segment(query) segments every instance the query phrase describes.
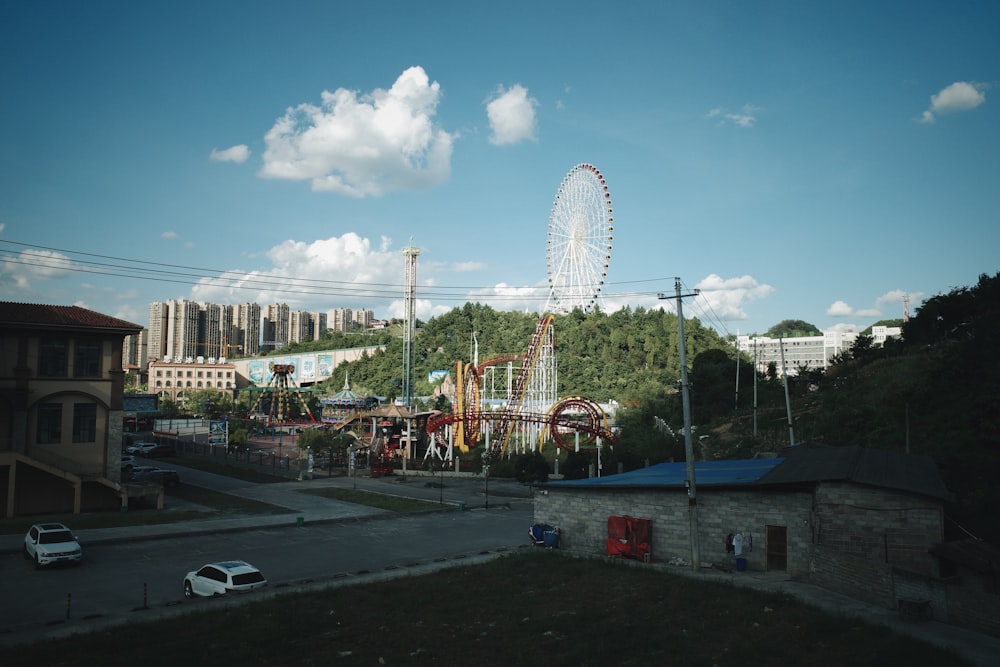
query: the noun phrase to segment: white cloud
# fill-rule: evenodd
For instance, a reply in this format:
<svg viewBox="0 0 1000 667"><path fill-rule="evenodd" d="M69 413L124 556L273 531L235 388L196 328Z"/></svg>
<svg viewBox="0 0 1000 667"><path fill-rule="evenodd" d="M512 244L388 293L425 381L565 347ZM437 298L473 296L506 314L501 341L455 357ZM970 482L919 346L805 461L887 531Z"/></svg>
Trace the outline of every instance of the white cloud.
<svg viewBox="0 0 1000 667"><path fill-rule="evenodd" d="M310 181L313 191L329 191L356 197L377 196L394 190L416 190L430 188L446 181L450 174L450 160L455 136L434 125L433 120L441 95L439 83L431 82L422 67L411 67L400 75L389 90L377 89L367 95L341 88L333 92L323 91L321 105L303 104L288 110L265 135L264 163L260 173L265 178Z"/></svg>
<svg viewBox="0 0 1000 667"><path fill-rule="evenodd" d="M244 144L239 144L223 150L213 149L210 154L211 161L226 162L231 162L240 164L246 161L250 154L249 148Z"/></svg>
<svg viewBox="0 0 1000 667"><path fill-rule="evenodd" d="M847 317L855 315L854 310L849 304L841 300L836 301L827 309L826 314L832 317Z"/></svg>
<svg viewBox="0 0 1000 667"><path fill-rule="evenodd" d="M862 330L857 324L851 323L839 323L824 330L824 332L836 332L843 333L858 332Z"/></svg>
<svg viewBox="0 0 1000 667"><path fill-rule="evenodd" d="M723 278L715 274L710 274L694 286L700 292L693 305L703 311L707 317L724 321L736 321L749 319L743 307L749 303L769 297L775 291L772 286L760 283L750 275L731 278Z"/></svg>
<svg viewBox="0 0 1000 667"><path fill-rule="evenodd" d="M459 272L470 272L482 270L487 268L487 263L480 261L466 261L457 263L452 266L452 270Z"/></svg>
<svg viewBox="0 0 1000 667"><path fill-rule="evenodd" d="M178 238L178 234L173 231L169 230L165 231L161 234L161 238L166 239L174 239Z"/></svg>
<svg viewBox="0 0 1000 667"><path fill-rule="evenodd" d="M535 110L538 104L536 99L529 97L527 89L518 83L506 90L500 85L494 98L486 104L486 108L492 133L489 141L496 145L507 145L535 139L536 117Z"/></svg>
<svg viewBox="0 0 1000 667"><path fill-rule="evenodd" d="M712 108L706 115L707 119L718 119L720 125L731 124L746 128L751 128L756 124L758 115L762 108L749 103L744 105L739 112L731 112L721 107Z"/></svg>
<svg viewBox="0 0 1000 667"><path fill-rule="evenodd" d="M0 283L8 290L31 294L34 282L66 278L74 268L72 260L67 256L59 252L29 249L14 255L7 255L0 258Z"/></svg>
<svg viewBox="0 0 1000 667"><path fill-rule="evenodd" d="M509 311L540 312L544 307L548 294L549 287L546 283L538 283L533 286L512 286L505 283L500 283L488 288L471 291L465 295L464 300L470 303L489 303L492 307L502 310Z"/></svg>
<svg viewBox="0 0 1000 667"><path fill-rule="evenodd" d="M267 266L253 270L231 270L214 277L202 279L191 291L191 299L213 303L244 303L250 301L261 304L286 303L294 310L326 310L331 300L350 308L373 307L389 296L402 295L401 275L403 258L400 249L391 249L391 241L383 236L378 247L373 247L370 240L351 232L340 236L308 242L288 240L266 251Z"/></svg>
<svg viewBox="0 0 1000 667"><path fill-rule="evenodd" d="M967 82L956 82L947 86L937 93L931 96L931 107L922 113L919 122L924 123L933 123L938 115L943 115L956 112L972 110L985 102L984 85Z"/></svg>
<svg viewBox="0 0 1000 667"><path fill-rule="evenodd" d="M898 306L899 318L901 318L903 312L902 305L908 300L911 307L923 298L923 292L908 292L897 289L888 292L878 297L875 302L875 307L881 311L896 309Z"/></svg>

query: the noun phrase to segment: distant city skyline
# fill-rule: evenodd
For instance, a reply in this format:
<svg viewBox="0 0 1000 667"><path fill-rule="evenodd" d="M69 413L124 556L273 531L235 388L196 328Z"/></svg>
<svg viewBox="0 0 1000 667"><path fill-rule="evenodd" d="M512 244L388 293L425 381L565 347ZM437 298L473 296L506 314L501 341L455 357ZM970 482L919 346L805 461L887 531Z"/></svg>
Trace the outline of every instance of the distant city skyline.
<svg viewBox="0 0 1000 667"><path fill-rule="evenodd" d="M375 322L372 309L333 308L327 312L293 311L284 303L267 304L263 308L257 303L215 304L184 299L150 303L144 353L138 348L126 354L127 362L144 366L149 360L188 359L202 357L219 358L251 356L282 348L292 343L321 339L327 330L347 332L352 326L366 327ZM127 349L131 350L134 343L126 342ZM334 326L327 326L332 319Z"/></svg>

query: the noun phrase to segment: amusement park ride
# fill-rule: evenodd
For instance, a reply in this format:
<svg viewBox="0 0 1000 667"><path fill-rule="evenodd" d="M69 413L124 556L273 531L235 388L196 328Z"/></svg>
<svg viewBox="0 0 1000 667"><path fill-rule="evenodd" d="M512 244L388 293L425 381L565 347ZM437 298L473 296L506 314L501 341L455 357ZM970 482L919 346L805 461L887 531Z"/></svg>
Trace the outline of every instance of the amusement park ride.
<svg viewBox="0 0 1000 667"><path fill-rule="evenodd" d="M271 377L265 388L258 396L251 409L250 414L259 414L258 409L265 395L270 398L268 409L267 426L280 426L286 424L290 416L291 400L294 395L303 414L309 423L315 423L315 419L299 392L291 389L296 389L293 378L295 371L295 365L270 362L269 369ZM293 386L289 386L290 381Z"/></svg>
<svg viewBox="0 0 1000 667"><path fill-rule="evenodd" d="M464 454L481 443L485 444L484 457L494 460L521 452L540 450L549 439L561 450L574 451L616 442L601 406L579 395L556 400L557 380L553 315L540 317L525 354L498 357L479 364L478 357L469 363L457 362L455 368L456 399L451 414L432 413L424 427L430 439L423 459L453 460L455 446ZM578 307L588 313L599 304L610 259L613 225L611 198L604 176L591 164L579 164L569 172L558 189L550 217L547 246L547 261L550 290L545 312L567 313ZM291 396L296 398L311 422L316 422L298 391L289 388L295 369L293 364L270 364L271 379L257 399L250 413L255 413L265 395L270 395L268 424L284 424L288 418ZM493 410L483 396L488 386L487 378L505 364L509 374L505 389L498 393L502 407ZM407 270L412 271L418 251L409 247ZM353 415L336 426L338 430L357 417ZM409 350L404 375L409 376ZM404 399L409 399L409 387L405 388Z"/></svg>
<svg viewBox="0 0 1000 667"><path fill-rule="evenodd" d="M426 431L433 439L435 448L446 448L446 454L439 454L445 460L450 459L455 446L464 454L485 438L485 453L494 460L507 456L516 433L520 435L516 449L522 451L535 448L530 433L537 435L537 447L540 451L549 438L561 450L573 451L600 445L602 440L613 445L615 436L609 427L607 417L598 404L583 397L569 397L541 406L544 412L539 411L537 401L527 406L526 397L532 394L531 387L554 363L554 317L548 314L540 318L527 350L523 356L498 358L479 364L457 362L456 367L456 401L452 414L436 414L427 421ZM489 410L481 400L482 377L487 367L520 360L520 368L511 385L503 407L499 410ZM425 458L434 453L430 447ZM445 436L450 429L450 441Z"/></svg>

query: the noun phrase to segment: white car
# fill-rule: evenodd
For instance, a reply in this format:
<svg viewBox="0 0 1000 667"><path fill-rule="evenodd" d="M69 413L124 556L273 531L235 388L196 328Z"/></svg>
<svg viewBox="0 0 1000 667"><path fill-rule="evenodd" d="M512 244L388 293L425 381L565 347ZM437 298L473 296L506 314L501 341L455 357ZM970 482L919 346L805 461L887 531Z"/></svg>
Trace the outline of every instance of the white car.
<svg viewBox="0 0 1000 667"><path fill-rule="evenodd" d="M188 598L203 596L217 596L232 592L248 592L267 585L267 580L259 570L245 561L233 560L206 564L196 571L189 572L184 579L184 595Z"/></svg>
<svg viewBox="0 0 1000 667"><path fill-rule="evenodd" d="M32 525L24 538L24 551L25 557L34 560L36 567L40 567L60 563L79 564L83 559L82 549L76 537L68 527L60 523L45 523Z"/></svg>
<svg viewBox="0 0 1000 667"><path fill-rule="evenodd" d="M132 454L141 456L149 453L157 448L157 443L141 442L137 442L126 448L126 451Z"/></svg>

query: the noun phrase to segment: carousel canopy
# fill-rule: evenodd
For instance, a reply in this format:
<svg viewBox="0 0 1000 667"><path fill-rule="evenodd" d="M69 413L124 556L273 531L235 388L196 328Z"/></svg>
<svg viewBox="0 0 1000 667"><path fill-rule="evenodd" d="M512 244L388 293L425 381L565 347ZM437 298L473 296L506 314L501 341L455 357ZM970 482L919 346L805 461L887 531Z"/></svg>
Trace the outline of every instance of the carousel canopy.
<svg viewBox="0 0 1000 667"><path fill-rule="evenodd" d="M350 390L349 383L345 374L345 383L343 389L332 396L320 398L320 405L338 407L363 407L371 400Z"/></svg>

